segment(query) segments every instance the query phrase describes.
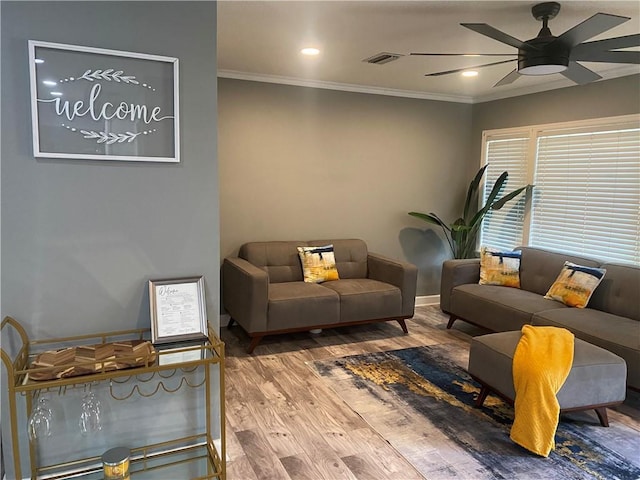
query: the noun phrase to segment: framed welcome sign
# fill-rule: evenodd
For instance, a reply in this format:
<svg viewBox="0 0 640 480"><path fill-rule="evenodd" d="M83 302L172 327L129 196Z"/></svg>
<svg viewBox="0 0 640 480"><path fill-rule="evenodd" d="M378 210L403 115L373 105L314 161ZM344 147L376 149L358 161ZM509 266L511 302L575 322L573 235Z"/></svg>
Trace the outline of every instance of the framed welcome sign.
<svg viewBox="0 0 640 480"><path fill-rule="evenodd" d="M186 278L157 280L149 280L150 311L151 319L152 344L158 344L191 340L202 340L207 338L207 319L204 286L204 276Z"/></svg>
<svg viewBox="0 0 640 480"><path fill-rule="evenodd" d="M165 162L180 162L178 83L178 58L36 41L29 41L29 55L33 140L34 157L78 159Z"/></svg>

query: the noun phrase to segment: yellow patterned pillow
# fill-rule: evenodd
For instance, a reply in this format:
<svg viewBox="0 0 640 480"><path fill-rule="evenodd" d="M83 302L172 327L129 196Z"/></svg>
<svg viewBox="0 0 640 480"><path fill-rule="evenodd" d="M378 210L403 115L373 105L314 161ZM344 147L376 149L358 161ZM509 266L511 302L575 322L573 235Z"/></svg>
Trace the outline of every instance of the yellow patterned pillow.
<svg viewBox="0 0 640 480"><path fill-rule="evenodd" d="M606 269L582 266L566 261L559 275L545 296L545 298L559 301L571 307L585 308L592 294L603 278L606 272Z"/></svg>
<svg viewBox="0 0 640 480"><path fill-rule="evenodd" d="M485 247L481 247L480 272L480 284L505 286L509 287L520 288L520 282L519 273L521 253L517 251L502 252Z"/></svg>
<svg viewBox="0 0 640 480"><path fill-rule="evenodd" d="M330 280L338 280L339 278L334 255L333 244L319 247L297 247L303 270L304 277L304 281L308 283L321 283Z"/></svg>

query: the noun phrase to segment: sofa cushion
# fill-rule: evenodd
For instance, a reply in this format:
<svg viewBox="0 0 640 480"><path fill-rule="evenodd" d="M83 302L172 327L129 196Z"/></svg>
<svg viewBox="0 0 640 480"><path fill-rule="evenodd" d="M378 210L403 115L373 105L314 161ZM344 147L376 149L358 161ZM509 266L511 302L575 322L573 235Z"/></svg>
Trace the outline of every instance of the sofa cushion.
<svg viewBox="0 0 640 480"><path fill-rule="evenodd" d="M606 349L626 359L628 370L628 383L636 388L640 388L640 322L627 318L614 315L591 308L583 309L565 308L567 309L541 311L535 314L532 319L532 325L546 325L566 328L583 340Z"/></svg>
<svg viewBox="0 0 640 480"><path fill-rule="evenodd" d="M282 241L269 241L267 242L252 242L242 245L239 252L239 257L244 259L267 272L269 276L269 282L272 283L302 281L303 277L297 246L301 246L308 245L308 242L300 241L296 242Z"/></svg>
<svg viewBox="0 0 640 480"><path fill-rule="evenodd" d="M499 285L516 288L520 287L519 271L520 263L520 252L505 252L486 247L482 247L480 261L480 278L479 283L485 285Z"/></svg>
<svg viewBox="0 0 640 480"><path fill-rule="evenodd" d="M536 312L555 308L562 309L568 308L563 304L553 300L545 299L540 295L528 291L500 286L472 284L464 284L454 288L451 295L451 313L463 319L497 332L515 330L520 330L524 324L530 324L532 315Z"/></svg>
<svg viewBox="0 0 640 480"><path fill-rule="evenodd" d="M608 271L605 277L595 291L589 302L589 308L593 308L621 316L630 318L640 322L640 301L637 299L640 291L640 268L636 266L622 265L608 263L600 266Z"/></svg>
<svg viewBox="0 0 640 480"><path fill-rule="evenodd" d="M606 273L606 269L591 267L587 267L569 262L565 263L557 278L544 297L559 301L571 307L582 308L586 307L593 293L603 278Z"/></svg>
<svg viewBox="0 0 640 480"><path fill-rule="evenodd" d="M402 297L400 289L390 284L370 279L343 279L335 281L326 282L322 285L340 295L340 322L346 322L402 316Z"/></svg>
<svg viewBox="0 0 640 480"><path fill-rule="evenodd" d="M338 280L339 278L334 255L333 245L329 244L324 246L299 246L297 247L303 271L304 281L308 283L320 283L331 280Z"/></svg>
<svg viewBox="0 0 640 480"><path fill-rule="evenodd" d="M520 275L520 288L541 295L545 295L556 279L566 261L590 267L598 267L600 263L591 259L552 252L531 247L520 247L521 252Z"/></svg>
<svg viewBox="0 0 640 480"><path fill-rule="evenodd" d="M336 322L339 317L340 305L340 299L337 293L320 285L301 281L297 282L282 282L269 285L267 320L267 331L283 330L308 326L311 328L318 325L323 325Z"/></svg>
<svg viewBox="0 0 640 480"><path fill-rule="evenodd" d="M359 278L367 278L368 274L367 265L367 260L368 250L365 242L358 239L327 239L323 240L315 240L307 241L305 245L322 245L333 244L334 248L334 254L340 279Z"/></svg>

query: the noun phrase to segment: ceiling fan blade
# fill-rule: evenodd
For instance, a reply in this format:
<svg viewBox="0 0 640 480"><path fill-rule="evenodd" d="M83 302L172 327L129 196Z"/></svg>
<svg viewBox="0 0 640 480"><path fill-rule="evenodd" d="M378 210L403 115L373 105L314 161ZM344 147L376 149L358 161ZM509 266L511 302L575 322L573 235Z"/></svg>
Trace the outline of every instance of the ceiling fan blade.
<svg viewBox="0 0 640 480"><path fill-rule="evenodd" d="M529 46L524 44L524 42L501 31L487 24L481 23L461 23L460 25L469 29L498 41L512 46L516 48L529 48Z"/></svg>
<svg viewBox="0 0 640 480"><path fill-rule="evenodd" d="M482 68L516 61L516 58L511 60L507 60L481 65L472 66L451 70L425 74L425 76L439 76L456 73L461 72L468 70Z"/></svg>
<svg viewBox="0 0 640 480"><path fill-rule="evenodd" d="M569 59L576 61L603 62L608 63L639 64L640 64L640 51L594 51L590 52L576 53L572 52Z"/></svg>
<svg viewBox="0 0 640 480"><path fill-rule="evenodd" d="M569 79L580 85L589 83L602 78L600 75L574 61L570 61L568 69L560 73Z"/></svg>
<svg viewBox="0 0 640 480"><path fill-rule="evenodd" d="M517 69L515 69L512 71L495 84L494 87L496 87L511 84L521 76L518 72Z"/></svg>
<svg viewBox="0 0 640 480"><path fill-rule="evenodd" d="M602 51L620 49L640 46L640 34L633 34L630 35L583 43L576 45L572 50L572 54L577 53L597 51Z"/></svg>
<svg viewBox="0 0 640 480"><path fill-rule="evenodd" d="M512 57L517 56L513 53L485 53L481 54L471 53L431 53L413 52L408 55L423 56L457 56L472 57L503 56L510 56Z"/></svg>
<svg viewBox="0 0 640 480"><path fill-rule="evenodd" d="M631 18L614 15L601 13L597 13L581 23L568 30L554 40L550 45L557 44L561 44L573 47L584 41L589 39L629 20Z"/></svg>

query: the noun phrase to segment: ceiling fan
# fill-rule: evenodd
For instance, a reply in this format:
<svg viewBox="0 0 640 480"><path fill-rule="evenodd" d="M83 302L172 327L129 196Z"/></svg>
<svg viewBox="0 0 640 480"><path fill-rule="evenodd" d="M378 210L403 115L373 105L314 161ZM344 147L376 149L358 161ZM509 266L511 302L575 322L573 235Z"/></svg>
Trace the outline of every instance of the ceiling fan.
<svg viewBox="0 0 640 480"><path fill-rule="evenodd" d="M578 84L584 84L603 78L595 72L581 65L578 61L630 64L640 64L640 51L619 51L619 49L640 46L640 34L636 34L589 42L587 40L629 20L631 18L602 13L596 14L557 37L552 35L547 23L556 16L560 10L561 5L556 2L546 2L532 6L532 14L535 19L542 22L542 28L536 37L530 40L522 41L484 23L460 23L466 28L518 49L517 58L457 69L426 74L426 76L438 76L456 73L467 70L488 67L517 61L517 67L494 85L494 87L510 84L523 75L543 75L559 73ZM417 52L409 55L439 56L511 56L508 54L455 54L421 53Z"/></svg>

